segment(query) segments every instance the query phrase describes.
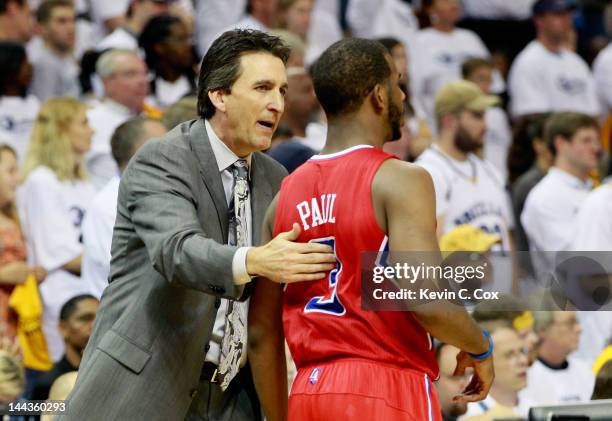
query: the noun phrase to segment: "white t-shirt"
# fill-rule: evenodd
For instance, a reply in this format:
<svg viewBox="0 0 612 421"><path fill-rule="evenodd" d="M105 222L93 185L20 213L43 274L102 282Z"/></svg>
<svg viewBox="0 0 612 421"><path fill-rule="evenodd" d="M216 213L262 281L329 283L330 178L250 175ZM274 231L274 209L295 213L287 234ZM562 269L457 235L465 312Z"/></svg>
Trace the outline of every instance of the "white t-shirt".
<svg viewBox="0 0 612 421"><path fill-rule="evenodd" d="M91 109L87 113L90 125L94 132L91 149L86 155L86 162L92 184L99 190L106 185L111 178L117 175L119 170L115 161L112 156L111 151L110 140L116 128L133 116L129 109L109 99L106 99L96 105Z"/></svg>
<svg viewBox="0 0 612 421"><path fill-rule="evenodd" d="M314 8L312 13L309 30L307 36L308 39L306 48L305 59L306 66L312 65L324 51L335 42L341 40L343 36L341 28L338 19L326 11L318 8Z"/></svg>
<svg viewBox="0 0 612 421"><path fill-rule="evenodd" d="M105 0L89 0L90 6L90 15L95 27L96 40L98 41L108 34L104 22L109 19L117 17L125 16L129 6L130 0L115 0L111 1Z"/></svg>
<svg viewBox="0 0 612 421"><path fill-rule="evenodd" d="M532 14L532 7L536 0L514 0L510 1L504 0L462 0L463 9L466 16L470 18L504 20L508 19L515 20L522 20L530 18Z"/></svg>
<svg viewBox="0 0 612 421"><path fill-rule="evenodd" d="M30 95L25 98L19 97L0 97L0 138L14 148L17 154L19 162L23 163L30 140L31 131L33 127L40 105L40 101L35 97Z"/></svg>
<svg viewBox="0 0 612 421"><path fill-rule="evenodd" d="M66 96L77 98L80 94L80 85L79 78L80 68L75 59L72 55L64 56L58 56L42 43L35 55L30 58L33 68L33 78L30 87L31 93L37 97L42 102L53 97L59 97Z"/></svg>
<svg viewBox="0 0 612 421"><path fill-rule="evenodd" d="M569 403L585 402L590 401L594 386L595 378L590 368L581 361L569 356L567 368L563 369L556 369L548 367L537 359L527 372L527 387L519 393L519 406L523 406L523 397L526 403L528 399L531 406L538 406L555 405Z"/></svg>
<svg viewBox="0 0 612 421"><path fill-rule="evenodd" d="M123 49L137 51L139 50L138 40L137 40L136 36L124 28L122 27L118 27L111 33L105 37L97 44L96 49L98 51L102 51L108 49Z"/></svg>
<svg viewBox="0 0 612 421"><path fill-rule="evenodd" d="M599 94L603 109L609 112L612 112L612 41L608 46L599 53L593 64L593 73L597 90Z"/></svg>
<svg viewBox="0 0 612 421"><path fill-rule="evenodd" d="M40 291L43 304L43 328L52 360L57 361L63 356L64 344L58 330L59 315L62 305L71 298L90 291L80 278L61 268L65 264L82 254L81 231L81 223L86 206L90 203L94 195L93 185L85 181L70 181L60 182L56 176L49 168L42 166L34 170L19 189L17 202L24 234L27 240L28 252L28 260L30 264L43 266L48 272L48 276L40 285Z"/></svg>
<svg viewBox="0 0 612 421"><path fill-rule="evenodd" d="M485 114L486 130L485 136L484 151L485 160L493 164L500 173L504 181L507 180L508 171L507 164L508 151L512 141L512 133L508 118L504 110L498 107L492 107L487 110Z"/></svg>
<svg viewBox="0 0 612 421"><path fill-rule="evenodd" d="M473 154L469 154L467 161L458 161L445 154L437 145L433 145L419 156L416 163L426 169L432 177L436 196L436 215L442 222L441 230L444 235L461 224L469 224L501 237L503 250L508 251L511 247L509 232L513 226L513 222L509 196L505 189L502 177L492 165Z"/></svg>
<svg viewBox="0 0 612 421"><path fill-rule="evenodd" d="M599 100L597 96L594 79L588 66L580 56L568 50L563 50L559 53L553 53L536 40L527 45L523 51L517 56L510 70L508 82L510 98L510 112L513 117L533 113L568 111L582 112L591 115L597 115L600 111Z"/></svg>
<svg viewBox="0 0 612 421"><path fill-rule="evenodd" d="M92 202L87 208L82 224L83 240L84 246L81 277L84 283L88 285L92 294L100 299L104 289L108 284L108 278L110 271L111 248L113 229L116 217L117 200L120 181L120 176L114 176L105 187L96 194Z"/></svg>
<svg viewBox="0 0 612 421"><path fill-rule="evenodd" d="M155 85L156 89L155 94L155 104L158 106L163 108L168 107L178 101L192 90L188 79L186 76L182 76L174 82L169 82L159 77L155 81Z"/></svg>
<svg viewBox="0 0 612 421"><path fill-rule="evenodd" d="M568 250L574 231L577 213L581 205L588 195L593 183L589 181L584 182L570 174L553 166L547 174L530 192L527 196L521 217L521 221L530 244L530 250L541 251L557 251Z"/></svg>
<svg viewBox="0 0 612 421"><path fill-rule="evenodd" d="M348 3L347 10L347 20L355 36L367 38L394 37L403 43L412 58L412 49L414 45L417 32L419 28L418 21L414 13L411 5L400 0L383 0L379 2L375 2L370 0L352 0Z"/></svg>
<svg viewBox="0 0 612 421"><path fill-rule="evenodd" d="M411 87L414 100L418 107L425 112L431 127L436 127L434 116L434 104L435 96L439 89L447 83L461 78L461 65L468 58L488 58L490 54L483 42L474 32L461 28L457 28L449 33L442 32L432 28L428 28L417 32L415 39L414 48L410 49L411 54L410 65Z"/></svg>
<svg viewBox="0 0 612 421"><path fill-rule="evenodd" d="M223 30L238 22L244 14L247 2L246 0L200 0L196 2L196 11L195 28L197 45L200 56L204 55L214 40L221 34Z"/></svg>

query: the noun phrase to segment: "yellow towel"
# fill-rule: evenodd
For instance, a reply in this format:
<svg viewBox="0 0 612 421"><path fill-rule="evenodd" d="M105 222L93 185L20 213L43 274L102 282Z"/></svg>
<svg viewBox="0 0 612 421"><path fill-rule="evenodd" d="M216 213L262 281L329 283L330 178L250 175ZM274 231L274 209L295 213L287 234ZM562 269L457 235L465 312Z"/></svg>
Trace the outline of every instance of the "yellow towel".
<svg viewBox="0 0 612 421"><path fill-rule="evenodd" d="M37 370L46 371L52 368L52 363L48 351L46 342L42 328L42 315L43 309L41 300L39 294L37 281L33 275L30 275L24 283L16 286L13 291L9 299L9 306L17 313L18 317L17 335L23 354L23 363L25 367Z"/></svg>

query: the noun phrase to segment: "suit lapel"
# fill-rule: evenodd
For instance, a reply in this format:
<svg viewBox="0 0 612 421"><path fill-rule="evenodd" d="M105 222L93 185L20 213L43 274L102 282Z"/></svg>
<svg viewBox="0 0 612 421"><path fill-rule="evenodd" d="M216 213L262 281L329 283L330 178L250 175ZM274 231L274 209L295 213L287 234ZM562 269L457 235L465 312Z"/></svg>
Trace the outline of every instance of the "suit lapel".
<svg viewBox="0 0 612 421"><path fill-rule="evenodd" d="M205 127L204 120L199 119L188 129L190 134L190 145L191 149L195 154L200 166L200 173L207 188L213 200L222 230L224 242L227 242L228 236L228 207L218 166Z"/></svg>
<svg viewBox="0 0 612 421"><path fill-rule="evenodd" d="M251 176L252 202L251 200L253 228L252 226L253 245L258 246L261 238L261 231L263 220L269 204L273 198L273 193L272 188L267 179L264 166L262 164L262 160L259 153L252 154L251 171Z"/></svg>

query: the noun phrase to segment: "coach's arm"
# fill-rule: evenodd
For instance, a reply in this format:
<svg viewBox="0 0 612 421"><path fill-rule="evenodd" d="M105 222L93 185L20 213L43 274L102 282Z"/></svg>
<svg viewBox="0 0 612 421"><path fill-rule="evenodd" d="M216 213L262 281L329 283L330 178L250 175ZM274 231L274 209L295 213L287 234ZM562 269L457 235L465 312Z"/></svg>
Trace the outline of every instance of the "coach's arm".
<svg viewBox="0 0 612 421"><path fill-rule="evenodd" d="M390 252L422 252L429 252L433 262L440 263L436 231L435 197L433 183L427 171L417 166L389 158L382 164L374 179L372 188L373 202L378 222L388 234ZM492 357L482 360L476 360L469 357L468 353L477 354L485 353L489 347L489 342L475 322L463 308L453 307L450 303L446 306L441 306L439 300L435 307L419 306L413 313L418 322L433 336L446 343L456 346L462 351L458 356L457 374L469 366L475 367L475 374L472 382L457 400L467 402L485 399L494 377Z"/></svg>
<svg viewBox="0 0 612 421"><path fill-rule="evenodd" d="M238 247L221 244L207 235L198 214L198 206L207 206L199 202L195 190L203 187L195 181L200 178L199 165L190 151L163 140L155 139L143 146L123 174L119 194L118 212L125 212L124 218L130 219L138 236L145 245L150 259L155 269L170 283L175 283L210 294L237 299L243 291L235 283L232 265ZM250 248L246 255L247 272L252 276L264 276L276 282L282 282L301 279L322 279L329 264L323 265L319 263L336 261L330 248L322 245L302 244L290 242L298 236L286 232L267 242L263 246ZM311 258L313 252L320 252L318 261L313 262Z"/></svg>

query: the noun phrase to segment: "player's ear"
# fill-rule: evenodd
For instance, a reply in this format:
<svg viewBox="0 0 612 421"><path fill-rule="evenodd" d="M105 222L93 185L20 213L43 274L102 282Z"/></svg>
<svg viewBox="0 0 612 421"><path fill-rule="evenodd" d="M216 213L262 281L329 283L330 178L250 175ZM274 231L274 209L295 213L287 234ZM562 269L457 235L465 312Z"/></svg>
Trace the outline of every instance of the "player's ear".
<svg viewBox="0 0 612 421"><path fill-rule="evenodd" d="M208 92L208 96L214 107L221 112L226 112L227 109L226 104L226 97L228 92L222 89L211 91Z"/></svg>
<svg viewBox="0 0 612 421"><path fill-rule="evenodd" d="M370 96L373 108L378 112L382 112L387 104L387 98L388 92L382 84L376 84Z"/></svg>

